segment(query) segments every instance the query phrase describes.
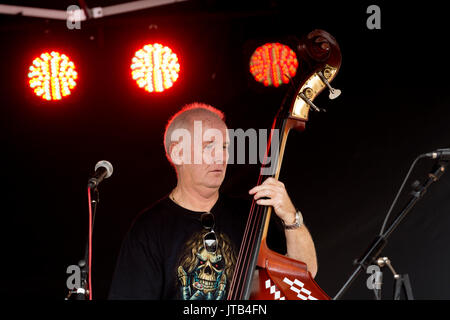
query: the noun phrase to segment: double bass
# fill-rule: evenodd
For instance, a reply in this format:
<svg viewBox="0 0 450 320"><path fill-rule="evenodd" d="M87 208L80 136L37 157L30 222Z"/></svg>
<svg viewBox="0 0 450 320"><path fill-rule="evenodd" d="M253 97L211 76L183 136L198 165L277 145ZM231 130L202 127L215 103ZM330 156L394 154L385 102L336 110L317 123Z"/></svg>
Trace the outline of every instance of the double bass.
<svg viewBox="0 0 450 320"><path fill-rule="evenodd" d="M307 268L306 264L270 250L266 242L272 207L259 205L253 200L251 207L232 280L228 292L227 300L330 300L329 296L315 282ZM293 129L303 131L308 120L308 114L311 109L315 111L324 111L316 106L312 101L325 89L329 88L329 98L333 99L340 95L340 90L331 87L330 83L335 77L341 65L341 51L334 37L325 31L316 29L301 38L297 47L297 52L300 73L290 81L291 85L274 119L266 153L266 159L274 139L278 139L278 146L277 155L271 155L271 165L269 170L267 163L263 163L258 180L258 185L269 176L278 179L280 173L283 156L289 131ZM280 133L275 137L274 132Z"/></svg>

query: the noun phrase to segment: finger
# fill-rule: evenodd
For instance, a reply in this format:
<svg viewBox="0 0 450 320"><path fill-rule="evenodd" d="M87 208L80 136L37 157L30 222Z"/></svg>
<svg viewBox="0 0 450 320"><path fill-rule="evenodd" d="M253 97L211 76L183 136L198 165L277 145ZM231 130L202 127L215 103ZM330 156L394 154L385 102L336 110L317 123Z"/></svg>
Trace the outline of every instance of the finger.
<svg viewBox="0 0 450 320"><path fill-rule="evenodd" d="M285 187L284 183L274 178L270 177L264 181L263 185L270 185L275 186L280 188L285 189Z"/></svg>
<svg viewBox="0 0 450 320"><path fill-rule="evenodd" d="M273 197L273 193L272 190L268 189L264 189L262 190L261 190L254 195L254 199L256 200L265 197L271 198Z"/></svg>
<svg viewBox="0 0 450 320"><path fill-rule="evenodd" d="M259 185L257 186L268 185L284 185L283 183L273 177L270 177L265 180Z"/></svg>
<svg viewBox="0 0 450 320"><path fill-rule="evenodd" d="M254 187L250 190L249 189L249 194L253 194L265 189L270 188L271 185L266 185L262 184Z"/></svg>
<svg viewBox="0 0 450 320"><path fill-rule="evenodd" d="M248 192L251 194L255 194L261 191L265 190L269 190L269 192L276 193L282 192L283 191L281 187L274 185L268 184L266 185L260 185L253 188Z"/></svg>
<svg viewBox="0 0 450 320"><path fill-rule="evenodd" d="M263 184L276 185L278 182L278 180L272 177L270 177L266 179L263 183Z"/></svg>
<svg viewBox="0 0 450 320"><path fill-rule="evenodd" d="M270 206L272 206L274 202L273 199L259 199L255 202L259 205Z"/></svg>

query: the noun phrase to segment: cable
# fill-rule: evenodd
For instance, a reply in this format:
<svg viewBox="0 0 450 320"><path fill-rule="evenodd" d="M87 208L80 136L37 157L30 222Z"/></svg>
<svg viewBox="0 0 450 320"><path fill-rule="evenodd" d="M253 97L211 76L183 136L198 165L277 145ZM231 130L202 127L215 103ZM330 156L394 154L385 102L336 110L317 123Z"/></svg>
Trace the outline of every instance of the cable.
<svg viewBox="0 0 450 320"><path fill-rule="evenodd" d="M403 181L401 186L397 193L396 197L392 203L390 208L385 218L379 234L381 236L383 235L384 231L385 228L391 213L408 179L413 169L418 161L419 160L427 157L424 155L419 155L413 162L406 176Z"/></svg>
<svg viewBox="0 0 450 320"><path fill-rule="evenodd" d="M89 300L92 300L92 284L91 280L92 254L92 224L93 220L92 215L92 209L91 194L90 192L91 190L88 186L88 190L89 214L89 225L88 246L88 284L89 296Z"/></svg>

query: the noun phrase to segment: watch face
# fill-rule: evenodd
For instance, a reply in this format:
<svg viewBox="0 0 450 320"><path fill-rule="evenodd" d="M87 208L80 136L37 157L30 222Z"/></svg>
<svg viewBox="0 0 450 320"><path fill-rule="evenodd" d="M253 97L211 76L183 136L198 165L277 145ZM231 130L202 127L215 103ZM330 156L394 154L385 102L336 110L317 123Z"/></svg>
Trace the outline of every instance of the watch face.
<svg viewBox="0 0 450 320"><path fill-rule="evenodd" d="M300 222L300 218L301 216L300 211L297 211L295 215L295 223L290 225L286 225L282 219L282 223L283 223L285 229L288 230L299 228L301 226L302 222Z"/></svg>

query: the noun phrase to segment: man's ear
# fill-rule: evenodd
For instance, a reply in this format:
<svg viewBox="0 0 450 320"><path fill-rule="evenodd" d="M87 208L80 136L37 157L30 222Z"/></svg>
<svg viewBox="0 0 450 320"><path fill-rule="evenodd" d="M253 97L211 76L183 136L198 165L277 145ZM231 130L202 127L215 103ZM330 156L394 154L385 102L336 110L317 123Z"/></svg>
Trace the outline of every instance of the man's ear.
<svg viewBox="0 0 450 320"><path fill-rule="evenodd" d="M176 165L181 165L183 162L183 148L180 146L183 144L176 142L172 142L169 147L169 155L172 162Z"/></svg>

